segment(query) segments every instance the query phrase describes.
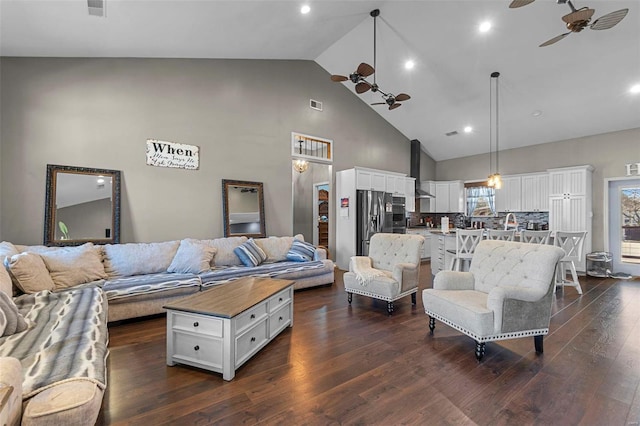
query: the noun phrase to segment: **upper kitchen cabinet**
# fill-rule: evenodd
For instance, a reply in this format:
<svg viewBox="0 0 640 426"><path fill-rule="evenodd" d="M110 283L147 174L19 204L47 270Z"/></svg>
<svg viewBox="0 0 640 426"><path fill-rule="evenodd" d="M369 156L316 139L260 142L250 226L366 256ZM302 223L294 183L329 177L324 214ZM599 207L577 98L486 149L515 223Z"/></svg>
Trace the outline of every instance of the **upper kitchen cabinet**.
<svg viewBox="0 0 640 426"><path fill-rule="evenodd" d="M552 197L557 196L580 195L587 195L587 182L590 178L593 168L592 166L581 166L577 167L571 167L549 170L549 196Z"/></svg>
<svg viewBox="0 0 640 426"><path fill-rule="evenodd" d="M381 191L386 192L386 173L379 172L371 170L356 168L356 189L362 190L366 190Z"/></svg>
<svg viewBox="0 0 640 426"><path fill-rule="evenodd" d="M521 175L521 183L522 195L521 199L522 205L522 211L528 212L549 211L549 173L537 173L535 174Z"/></svg>
<svg viewBox="0 0 640 426"><path fill-rule="evenodd" d="M405 208L406 212L415 212L416 203L415 192L415 178L409 177L404 178L405 202Z"/></svg>
<svg viewBox="0 0 640 426"><path fill-rule="evenodd" d="M421 200L422 212L441 213L450 213L455 212L464 213L464 183L461 181L426 181L421 184L422 189L434 195L436 199L425 199Z"/></svg>
<svg viewBox="0 0 640 426"><path fill-rule="evenodd" d="M395 195L393 196L398 196L405 197L406 189L405 181L406 177L402 175L385 175L385 182L386 192Z"/></svg>
<svg viewBox="0 0 640 426"><path fill-rule="evenodd" d="M506 176L502 178L502 188L495 191L495 200L496 210L499 212L513 212L522 211L521 198L521 176L512 176L510 177Z"/></svg>

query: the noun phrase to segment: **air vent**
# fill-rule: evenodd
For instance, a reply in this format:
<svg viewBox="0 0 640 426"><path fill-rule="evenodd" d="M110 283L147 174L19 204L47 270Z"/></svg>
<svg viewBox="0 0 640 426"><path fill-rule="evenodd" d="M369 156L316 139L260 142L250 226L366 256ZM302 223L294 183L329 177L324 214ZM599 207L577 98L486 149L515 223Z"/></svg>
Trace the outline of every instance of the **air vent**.
<svg viewBox="0 0 640 426"><path fill-rule="evenodd" d="M456 131L452 131L444 134L447 136L453 136L458 135L458 132Z"/></svg>
<svg viewBox="0 0 640 426"><path fill-rule="evenodd" d="M310 99L310 108L320 111L324 110L323 109L322 104L323 103L312 99Z"/></svg>
<svg viewBox="0 0 640 426"><path fill-rule="evenodd" d="M105 1L103 0L87 0L88 5L88 9L89 15L101 17L105 17Z"/></svg>

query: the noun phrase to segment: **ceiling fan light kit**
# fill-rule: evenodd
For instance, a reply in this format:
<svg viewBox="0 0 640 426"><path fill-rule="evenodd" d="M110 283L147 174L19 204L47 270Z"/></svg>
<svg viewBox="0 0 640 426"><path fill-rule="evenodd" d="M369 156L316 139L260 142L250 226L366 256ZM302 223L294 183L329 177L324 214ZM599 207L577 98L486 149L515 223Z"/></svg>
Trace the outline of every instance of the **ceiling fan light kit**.
<svg viewBox="0 0 640 426"><path fill-rule="evenodd" d="M577 33L588 27L593 30L604 30L612 28L620 22L628 13L628 9L621 9L604 15L597 19L590 25L591 19L596 10L585 6L577 10L570 0L557 0L557 4L568 4L572 12L560 18L564 21L569 32L561 34L539 45L539 47L544 47L556 43L572 33ZM513 0L508 7L513 8L517 8L531 4L534 0Z"/></svg>
<svg viewBox="0 0 640 426"><path fill-rule="evenodd" d="M331 80L335 82L343 82L349 80L355 84L355 90L357 94L363 94L370 90L375 93L379 92L382 96L384 102L378 102L370 104L372 105L388 105L388 110L393 110L401 106L401 102L411 99L408 94L402 93L394 96L391 92L385 92L377 85L375 72L376 60L376 19L380 14L380 9L375 9L370 12L370 16L374 18L374 67L366 63L361 63L356 70L348 76L338 75L332 75ZM365 79L373 74L373 84Z"/></svg>

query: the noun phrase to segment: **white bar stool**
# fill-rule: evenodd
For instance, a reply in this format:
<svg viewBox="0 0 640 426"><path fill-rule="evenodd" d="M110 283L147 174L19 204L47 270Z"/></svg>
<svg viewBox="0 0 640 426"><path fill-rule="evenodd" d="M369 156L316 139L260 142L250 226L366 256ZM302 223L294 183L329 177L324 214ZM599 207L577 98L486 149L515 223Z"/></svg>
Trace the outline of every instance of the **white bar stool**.
<svg viewBox="0 0 640 426"><path fill-rule="evenodd" d="M551 232L552 231L544 231L522 230L520 236L520 241L524 243L541 244L548 244Z"/></svg>
<svg viewBox="0 0 640 426"><path fill-rule="evenodd" d="M557 271L556 286L569 286L576 287L579 295L583 294L578 278L574 262L580 261L582 257L583 245L586 234L586 232L567 232L557 231L555 234L554 245L562 248L565 252L565 256L558 262ZM570 269L572 278L572 282L566 279L566 268Z"/></svg>
<svg viewBox="0 0 640 426"><path fill-rule="evenodd" d="M510 241L514 241L516 229L504 230L488 229L487 239L493 240Z"/></svg>
<svg viewBox="0 0 640 426"><path fill-rule="evenodd" d="M449 270L462 270L463 265L462 264L465 260L470 261L472 257L476 247L483 237L483 229L473 230L456 229L456 251L446 250L450 253L455 255L452 260L450 265Z"/></svg>

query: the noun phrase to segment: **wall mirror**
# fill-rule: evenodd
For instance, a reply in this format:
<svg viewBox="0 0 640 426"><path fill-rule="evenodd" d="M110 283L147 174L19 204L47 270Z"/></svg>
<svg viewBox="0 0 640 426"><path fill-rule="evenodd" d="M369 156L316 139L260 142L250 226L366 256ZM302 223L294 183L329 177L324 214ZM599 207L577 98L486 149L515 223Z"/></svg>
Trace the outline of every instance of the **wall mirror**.
<svg viewBox="0 0 640 426"><path fill-rule="evenodd" d="M224 237L235 236L260 237L266 237L266 232L264 208L263 182L254 182L231 180L222 180L223 192L223 201Z"/></svg>
<svg viewBox="0 0 640 426"><path fill-rule="evenodd" d="M100 244L119 243L120 239L120 171L79 167L55 165L48 164L47 169L44 244L50 246L80 245L89 242Z"/></svg>

